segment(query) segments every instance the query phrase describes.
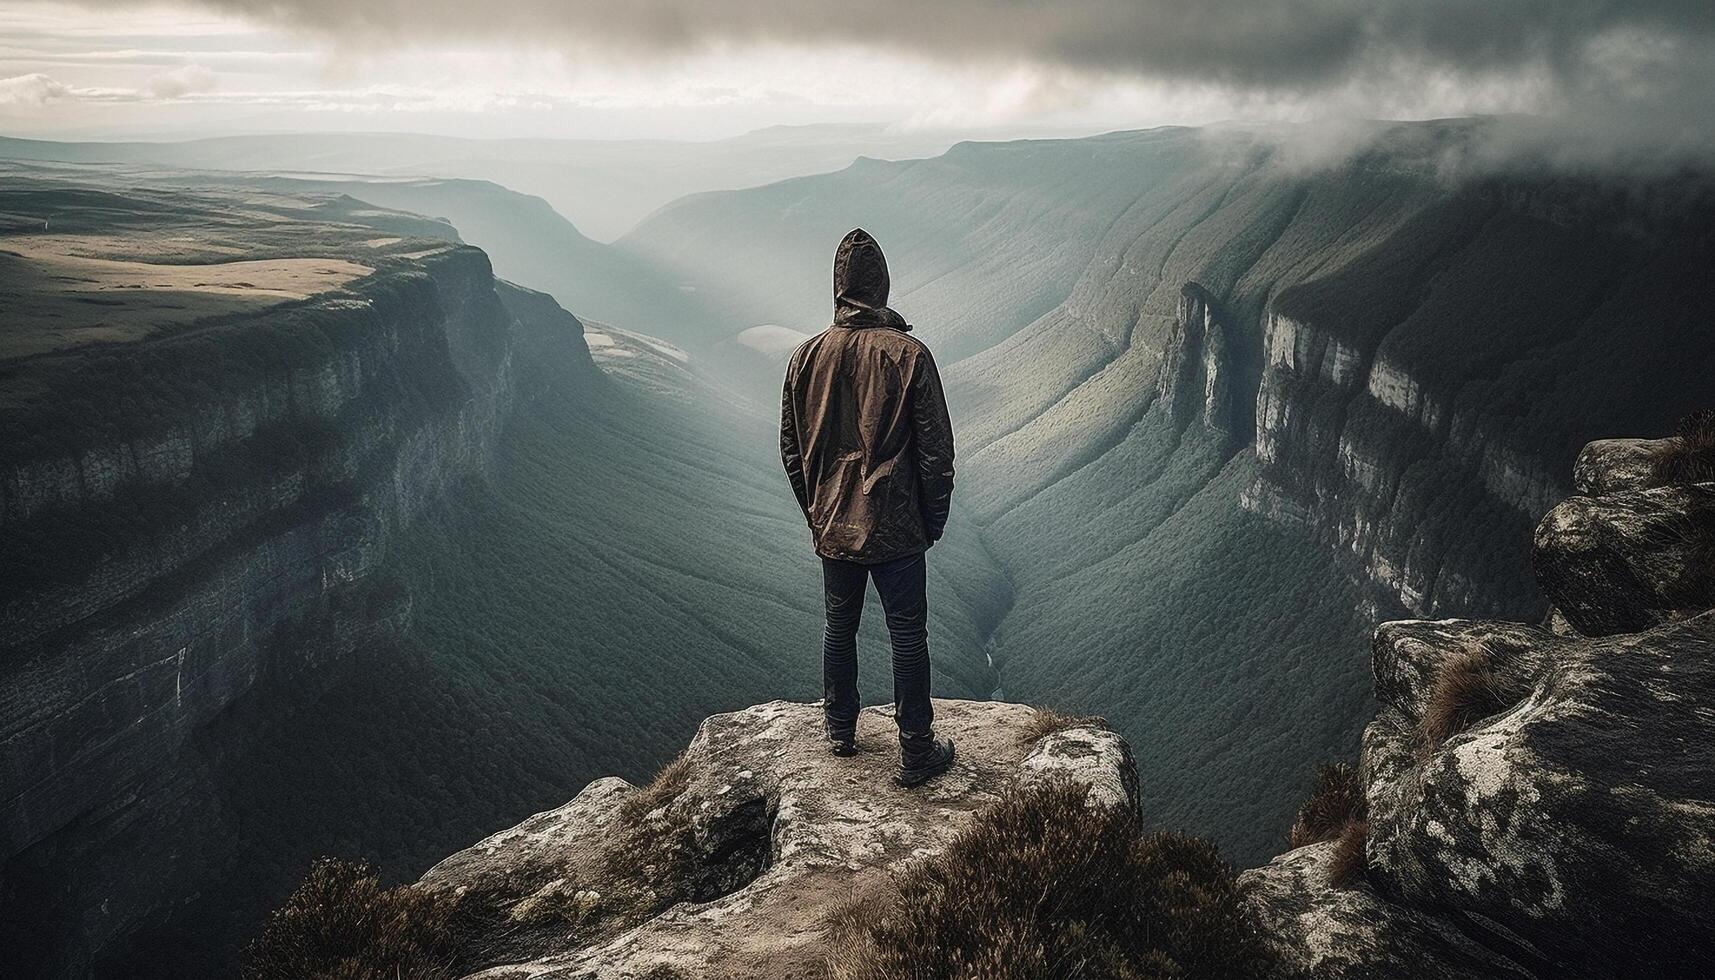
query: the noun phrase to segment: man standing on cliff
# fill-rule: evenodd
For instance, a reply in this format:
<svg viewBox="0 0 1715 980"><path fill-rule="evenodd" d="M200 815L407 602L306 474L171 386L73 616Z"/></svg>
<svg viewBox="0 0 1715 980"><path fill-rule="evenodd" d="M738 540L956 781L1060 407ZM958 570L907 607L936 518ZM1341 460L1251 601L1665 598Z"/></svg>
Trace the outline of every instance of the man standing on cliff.
<svg viewBox="0 0 1715 980"><path fill-rule="evenodd" d="M823 651L825 731L837 756L853 755L858 711L856 638L868 581L873 579L883 607L892 648L895 712L901 751L898 783L912 787L948 769L955 753L951 739L934 737L926 624L925 551L940 538L948 518L953 484L954 440L940 380L928 347L908 334L912 327L887 304L890 281L884 254L869 233L856 228L841 241L834 260L834 325L797 348L789 363L782 395L781 458L822 560L825 595Z"/></svg>

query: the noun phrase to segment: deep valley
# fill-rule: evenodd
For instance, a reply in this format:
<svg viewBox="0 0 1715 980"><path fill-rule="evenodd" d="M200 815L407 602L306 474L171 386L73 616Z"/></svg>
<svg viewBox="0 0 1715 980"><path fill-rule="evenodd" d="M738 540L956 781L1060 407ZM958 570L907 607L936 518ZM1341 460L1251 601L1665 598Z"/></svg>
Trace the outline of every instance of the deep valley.
<svg viewBox="0 0 1715 980"><path fill-rule="evenodd" d="M1486 120L1392 126L1345 160L1305 168L1254 132L1168 128L1073 139L961 144L924 160L876 161L675 199L608 244L541 200L486 180L218 169L217 147L128 144L29 144L28 160L0 165L0 916L23 925L0 959L22 976L218 976L319 855L365 856L396 881L615 772L639 783L682 748L706 716L772 700L819 697L820 575L774 449L780 370L795 341L826 326L831 248L854 225L875 233L893 268L893 301L939 357L960 442L953 522L931 553L931 644L937 697L1018 701L1106 718L1136 754L1147 824L1209 836L1242 868L1277 854L1319 763L1352 757L1376 708L1364 649L1378 620L1482 616L1540 623L1549 612L1531 565L1531 529L1574 487L1569 462L1590 439L1671 432L1683 414L1714 404L1715 177L1561 172L1535 164L1449 166ZM865 702L887 700L886 634L874 612L861 635Z"/></svg>

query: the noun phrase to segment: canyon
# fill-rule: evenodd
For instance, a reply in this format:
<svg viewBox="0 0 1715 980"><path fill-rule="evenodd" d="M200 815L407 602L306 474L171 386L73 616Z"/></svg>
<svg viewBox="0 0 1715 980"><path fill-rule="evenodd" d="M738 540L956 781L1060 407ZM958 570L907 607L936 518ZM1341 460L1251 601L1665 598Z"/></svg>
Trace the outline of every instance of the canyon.
<svg viewBox="0 0 1715 980"><path fill-rule="evenodd" d="M1669 431L1682 414L1715 402L1715 347L1707 343L1715 186L1706 176L1445 169L1478 122L1402 124L1347 160L1305 169L1253 134L1171 128L1072 140L965 143L923 160L860 160L841 170L675 200L608 245L587 238L543 202L479 180L169 170L102 147L101 165L9 164L0 198L0 248L28 267L22 244L158 270L118 316L116 306L80 302L56 325L7 319L7 334L37 346L0 360L0 527L5 533L0 629L0 908L30 925L18 962L45 975L170 975L218 969L320 852L364 853L396 880L610 772L637 779L673 755L706 717L764 701L815 696L816 572L770 446L782 348L744 342L762 328L814 332L825 321L831 243L860 223L887 249L899 308L940 358L960 438L958 511L930 566L937 695L1024 702L1107 718L1145 776L1148 823L1211 836L1241 866L1276 855L1316 764L1353 756L1376 707L1362 646L1378 620L1483 616L1542 623L1550 613L1527 547L1539 519L1575 488L1566 462L1592 438ZM194 275L240 254L251 260L349 263L315 290L274 297ZM47 281L5 297L9 309L69 292ZM885 692L885 658L864 656L864 690ZM212 166L188 143L176 166ZM863 649L886 642L872 616Z"/></svg>

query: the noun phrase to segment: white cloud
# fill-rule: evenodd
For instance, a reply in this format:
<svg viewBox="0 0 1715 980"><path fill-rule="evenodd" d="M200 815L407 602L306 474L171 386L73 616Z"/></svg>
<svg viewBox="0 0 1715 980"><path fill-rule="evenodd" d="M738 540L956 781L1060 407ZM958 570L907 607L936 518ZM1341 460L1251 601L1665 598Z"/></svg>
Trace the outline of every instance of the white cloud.
<svg viewBox="0 0 1715 980"><path fill-rule="evenodd" d="M216 84L215 74L209 69L199 64L189 64L151 77L146 84L147 90L158 99L172 99L191 94L213 91Z"/></svg>
<svg viewBox="0 0 1715 980"><path fill-rule="evenodd" d="M72 86L39 71L0 79L0 106L37 107L66 103L106 103L170 101L193 97L211 91L215 85L215 74L202 66L193 64L149 77L144 88Z"/></svg>
<svg viewBox="0 0 1715 980"><path fill-rule="evenodd" d="M68 98L70 91L65 85L42 73L32 73L6 78L0 78L0 105L21 106L42 106Z"/></svg>
<svg viewBox="0 0 1715 980"><path fill-rule="evenodd" d="M142 97L139 92L124 88L78 87L67 85L43 73L31 73L0 79L0 106L38 107L65 102L118 102L135 101Z"/></svg>

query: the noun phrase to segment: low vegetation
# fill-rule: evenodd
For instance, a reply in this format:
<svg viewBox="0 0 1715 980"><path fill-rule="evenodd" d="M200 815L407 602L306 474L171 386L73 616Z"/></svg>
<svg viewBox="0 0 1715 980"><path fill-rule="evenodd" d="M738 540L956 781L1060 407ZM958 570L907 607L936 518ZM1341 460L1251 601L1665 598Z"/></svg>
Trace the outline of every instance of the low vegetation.
<svg viewBox="0 0 1715 980"><path fill-rule="evenodd" d="M687 757L682 753L664 765L647 785L628 796L621 805L620 816L627 823L638 824L650 813L665 806L679 796L688 785L690 769Z"/></svg>
<svg viewBox="0 0 1715 980"><path fill-rule="evenodd" d="M1522 693L1513 690L1495 669L1487 651L1473 647L1450 657L1438 667L1419 722L1419 739L1421 750L1426 753L1435 751L1449 738L1470 728L1475 722L1498 713L1517 703Z"/></svg>
<svg viewBox="0 0 1715 980"><path fill-rule="evenodd" d="M665 765L650 784L625 799L614 830L619 841L607 860L584 876L558 880L523 899L476 890L458 895L406 886L383 887L372 865L333 858L320 858L287 902L273 913L264 932L245 949L243 980L438 980L485 965L521 931L547 931L566 944L587 942L643 921L674 903L696 897L701 881L687 814L670 806L688 783L688 767L682 755Z"/></svg>
<svg viewBox="0 0 1715 980"><path fill-rule="evenodd" d="M1352 819L1341 828L1328 869L1328 882L1336 888L1352 888L1362 881L1367 869L1366 847L1369 828L1368 819Z"/></svg>
<svg viewBox="0 0 1715 980"><path fill-rule="evenodd" d="M1680 421L1675 438L1658 442L1651 453L1652 481L1659 485L1682 485L1715 481L1715 410L1706 409L1690 414Z"/></svg>
<svg viewBox="0 0 1715 980"><path fill-rule="evenodd" d="M1268 974L1272 962L1246 909L1235 874L1207 841L1172 833L1141 834L1135 816L1120 808L1089 808L1083 786L1057 783L1008 795L978 817L940 856L913 867L887 888L863 896L838 912L827 974L836 980L925 980L957 977L990 980L1134 980L1255 977Z"/></svg>
<svg viewBox="0 0 1715 980"><path fill-rule="evenodd" d="M459 932L453 927L459 899L406 886L383 887L374 869L365 863L328 858L317 861L300 887L271 918L263 933L246 948L242 973L243 980L443 980L457 975Z"/></svg>
<svg viewBox="0 0 1715 980"><path fill-rule="evenodd" d="M1337 838L1348 824L1367 816L1367 802L1357 773L1351 765L1344 763L1332 763L1320 767L1311 793L1299 810L1290 832L1290 846L1296 848Z"/></svg>
<svg viewBox="0 0 1715 980"><path fill-rule="evenodd" d="M1336 887L1351 887L1362 879L1366 867L1365 852L1368 830L1368 805L1358 773L1350 764L1333 763L1321 766L1310 795L1300 808L1290 833L1290 846L1297 848L1328 841L1337 841L1329 872L1330 883Z"/></svg>
<svg viewBox="0 0 1715 980"><path fill-rule="evenodd" d="M1107 730L1112 728L1105 719L1097 716L1074 715L1047 708L1038 708L1018 730L1018 743L1027 745L1047 736L1074 728L1085 727Z"/></svg>
<svg viewBox="0 0 1715 980"><path fill-rule="evenodd" d="M604 912L628 921L637 921L657 913L673 903L693 897L697 890L698 862L688 810L669 806L687 786L690 771L683 753L667 763L648 784L631 795L621 804L616 841L603 867Z"/></svg>

